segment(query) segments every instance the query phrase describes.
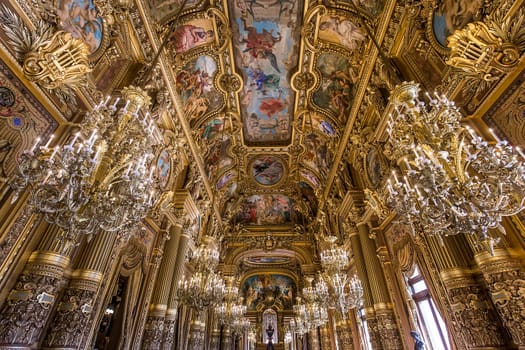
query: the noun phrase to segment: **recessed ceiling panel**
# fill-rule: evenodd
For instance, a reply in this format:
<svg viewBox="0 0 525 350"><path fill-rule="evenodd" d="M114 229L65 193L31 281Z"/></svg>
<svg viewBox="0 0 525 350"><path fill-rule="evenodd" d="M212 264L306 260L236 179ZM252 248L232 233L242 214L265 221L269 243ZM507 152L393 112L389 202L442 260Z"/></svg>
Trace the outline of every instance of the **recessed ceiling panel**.
<svg viewBox="0 0 525 350"><path fill-rule="evenodd" d="M249 145L259 145L263 143L285 143L291 140L291 121L293 114L293 103L294 95L290 89L289 80L290 73L298 62L298 51L294 33L297 29L300 16L299 2L291 1L257 0L259 1L238 0L229 2L233 13L232 18L232 26L238 29L235 33L233 39L235 50L236 65L244 80L244 89L240 92L241 110L243 124L244 142Z"/></svg>

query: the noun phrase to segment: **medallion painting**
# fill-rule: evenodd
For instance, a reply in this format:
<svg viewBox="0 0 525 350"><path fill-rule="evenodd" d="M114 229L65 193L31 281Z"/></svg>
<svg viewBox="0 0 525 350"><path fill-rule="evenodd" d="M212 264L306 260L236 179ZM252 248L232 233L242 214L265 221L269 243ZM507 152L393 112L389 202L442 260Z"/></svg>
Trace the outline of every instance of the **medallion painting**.
<svg viewBox="0 0 525 350"><path fill-rule="evenodd" d="M273 185L279 182L283 175L284 170L284 166L282 162L279 158L271 156L259 156L252 162L251 167L252 175L256 182L262 185L268 186Z"/></svg>
<svg viewBox="0 0 525 350"><path fill-rule="evenodd" d="M252 195L241 202L240 208L236 218L237 222L245 224L258 225L274 225L291 223L293 212L292 203L291 199L286 196L277 194L273 195L265 195Z"/></svg>
<svg viewBox="0 0 525 350"><path fill-rule="evenodd" d="M297 289L295 284L291 278L287 276L278 274L260 274L249 277L245 280L243 288L247 309L260 311L269 308L274 308L280 310L291 309L293 304Z"/></svg>
<svg viewBox="0 0 525 350"><path fill-rule="evenodd" d="M298 6L299 2L287 1L260 0L256 1L240 0L230 3L233 13L232 26L238 28L234 35L236 54L236 64L244 79L244 88L240 93L244 138L246 143L283 142L289 141L291 134L291 120L293 113L293 94L290 88L288 77L289 73L297 63L297 46L294 40L294 33L298 28L297 20L299 11Z"/></svg>
<svg viewBox="0 0 525 350"><path fill-rule="evenodd" d="M102 41L103 27L102 18L98 16L98 12L92 0L59 0L57 3L57 14L60 21L60 25L63 30L71 33L74 38L83 39L89 47L90 53L94 53L99 47Z"/></svg>
<svg viewBox="0 0 525 350"><path fill-rule="evenodd" d="M322 109L328 109L340 122L344 122L350 110L352 104L354 85L358 77L358 71L350 65L349 60L342 56L337 54L332 54L322 53L317 62L317 68L321 75L321 86L313 95L313 100L316 105Z"/></svg>
<svg viewBox="0 0 525 350"><path fill-rule="evenodd" d="M156 171L156 177L158 178L161 188L165 188L169 181L170 174L171 170L171 159L168 152L165 148L159 155L157 159L156 168L155 173Z"/></svg>
<svg viewBox="0 0 525 350"><path fill-rule="evenodd" d="M223 103L222 95L217 91L213 85L213 79L217 71L217 66L215 60L209 56L200 56L199 58L186 64L177 74L176 86L177 90L181 97L181 101L184 108L184 113L188 118L189 122L192 123L207 113L215 110Z"/></svg>

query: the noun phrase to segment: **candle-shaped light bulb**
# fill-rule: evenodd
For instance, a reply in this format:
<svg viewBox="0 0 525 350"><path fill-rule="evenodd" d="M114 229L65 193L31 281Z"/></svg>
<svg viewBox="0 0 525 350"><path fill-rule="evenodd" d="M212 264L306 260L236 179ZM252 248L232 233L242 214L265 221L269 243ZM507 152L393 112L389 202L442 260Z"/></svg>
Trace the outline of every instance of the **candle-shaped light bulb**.
<svg viewBox="0 0 525 350"><path fill-rule="evenodd" d="M59 146L56 146L53 151L49 159L49 161L52 161L57 152L58 152Z"/></svg>
<svg viewBox="0 0 525 350"><path fill-rule="evenodd" d="M47 142L43 147L46 149L48 148L50 144L54 137L54 134L51 134L50 137Z"/></svg>
<svg viewBox="0 0 525 350"><path fill-rule="evenodd" d="M35 140L35 142L30 150L31 153L33 153L33 152L40 142L41 140L40 136L39 138L38 136Z"/></svg>
<svg viewBox="0 0 525 350"><path fill-rule="evenodd" d="M515 147L516 150L520 156L524 159L525 159L525 155L522 150L518 145L517 147Z"/></svg>
<svg viewBox="0 0 525 350"><path fill-rule="evenodd" d="M397 175L395 171L392 171L393 176L396 184L399 184L399 179L398 181Z"/></svg>
<svg viewBox="0 0 525 350"><path fill-rule="evenodd" d="M112 106L113 109L115 109L119 101L120 101L120 97L117 97L115 100L113 105Z"/></svg>
<svg viewBox="0 0 525 350"><path fill-rule="evenodd" d="M75 133L75 134L72 140L69 145L70 148L74 148L73 147L76 141L80 135L80 132L79 132Z"/></svg>
<svg viewBox="0 0 525 350"><path fill-rule="evenodd" d="M498 142L501 142L501 138L500 140L498 137L492 128L490 128L488 129L491 134L496 141L496 142L500 143Z"/></svg>

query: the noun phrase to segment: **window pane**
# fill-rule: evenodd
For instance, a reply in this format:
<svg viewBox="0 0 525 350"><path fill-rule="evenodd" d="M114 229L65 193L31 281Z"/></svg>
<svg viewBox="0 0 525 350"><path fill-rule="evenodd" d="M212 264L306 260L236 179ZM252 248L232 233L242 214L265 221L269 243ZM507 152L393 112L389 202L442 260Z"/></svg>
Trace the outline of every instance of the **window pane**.
<svg viewBox="0 0 525 350"><path fill-rule="evenodd" d="M424 280L420 280L412 285L413 291L413 293L417 293L423 291L423 290L427 290L427 288L426 284Z"/></svg>
<svg viewBox="0 0 525 350"><path fill-rule="evenodd" d="M442 339L437 321L434 317L434 313L431 305L429 300L421 300L418 304L420 311L421 316L431 343L433 349L445 349L449 347L444 344Z"/></svg>

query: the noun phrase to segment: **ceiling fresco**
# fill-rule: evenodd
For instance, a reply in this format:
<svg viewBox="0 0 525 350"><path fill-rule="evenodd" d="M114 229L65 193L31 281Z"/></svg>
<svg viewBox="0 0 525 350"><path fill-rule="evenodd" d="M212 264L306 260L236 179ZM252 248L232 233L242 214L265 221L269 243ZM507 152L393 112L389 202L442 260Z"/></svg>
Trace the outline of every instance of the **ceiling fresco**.
<svg viewBox="0 0 525 350"><path fill-rule="evenodd" d="M291 122L293 118L293 101L294 95L289 83L289 74L297 64L297 42L295 41L300 11L300 2L290 1L260 0L256 1L229 1L231 15L232 28L238 28L234 32L233 39L236 65L242 75L244 86L240 94L244 138L246 143L253 145L271 142L289 142L291 135Z"/></svg>
<svg viewBox="0 0 525 350"><path fill-rule="evenodd" d="M367 43L361 22L351 8L343 3L332 8L315 3L305 8L303 2L280 0L224 0L205 10L204 2L189 1L179 15L175 14L182 1L153 1L148 5L169 38L167 48L172 58L174 75L183 113L191 128L193 136L202 156L204 171L211 188L217 193L216 200L221 214L237 227L273 227L296 224L317 214L320 194L332 168L335 151L351 109L362 64L358 57ZM363 10L361 17L367 19L373 11ZM161 8L172 8L169 14Z"/></svg>

